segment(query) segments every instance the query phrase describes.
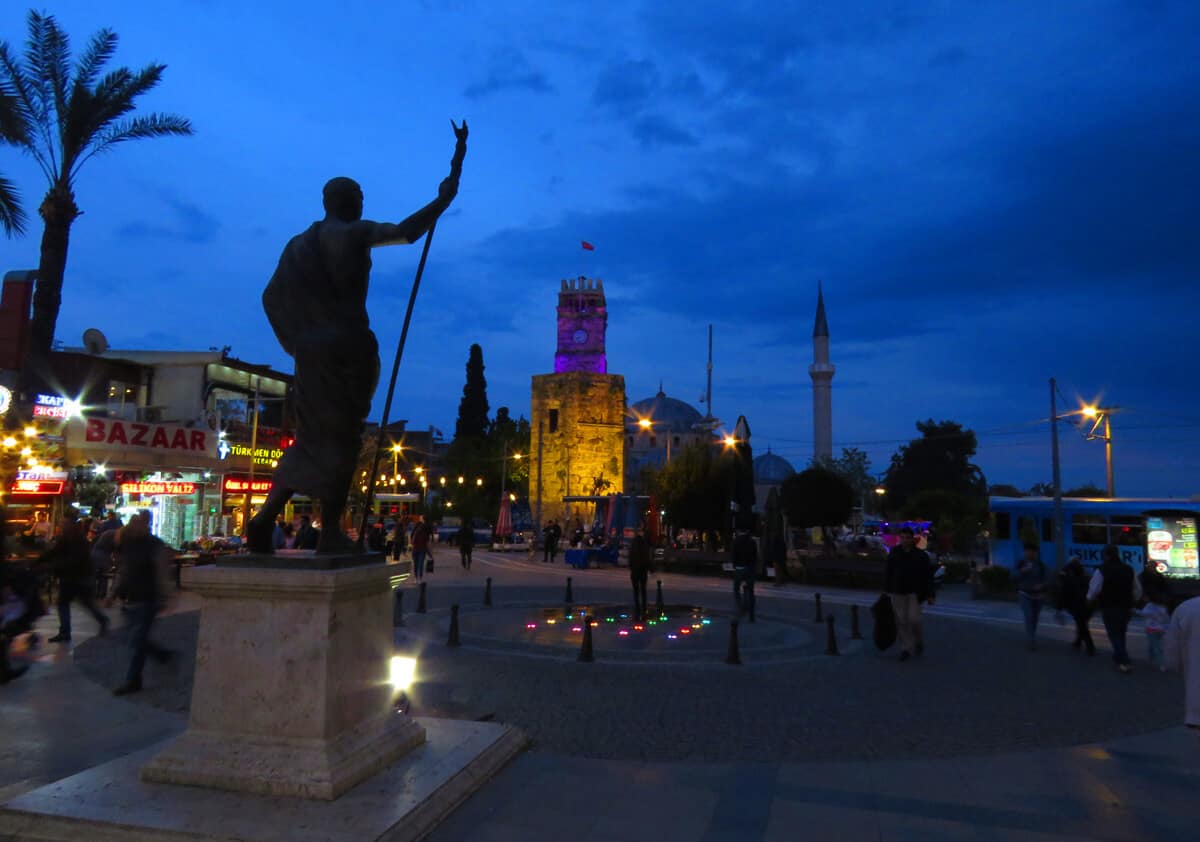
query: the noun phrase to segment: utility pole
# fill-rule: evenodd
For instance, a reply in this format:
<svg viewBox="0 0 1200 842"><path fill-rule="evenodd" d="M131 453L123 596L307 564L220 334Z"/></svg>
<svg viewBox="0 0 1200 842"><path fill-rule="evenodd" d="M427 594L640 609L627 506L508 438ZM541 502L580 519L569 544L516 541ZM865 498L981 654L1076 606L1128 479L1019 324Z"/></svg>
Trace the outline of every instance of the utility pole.
<svg viewBox="0 0 1200 842"><path fill-rule="evenodd" d="M1052 377L1049 381L1050 393L1050 410L1052 462L1053 504L1053 528L1055 547L1055 563L1057 568L1061 569L1065 561L1065 553L1063 527L1063 516L1058 434L1058 418L1056 406L1056 380Z"/></svg>
<svg viewBox="0 0 1200 842"><path fill-rule="evenodd" d="M1111 414L1107 411L1104 415L1105 429L1104 436L1105 444L1106 466L1106 479L1108 498L1115 498L1115 488L1113 468L1113 445L1111 427Z"/></svg>
<svg viewBox="0 0 1200 842"><path fill-rule="evenodd" d="M505 496L506 484L506 471L507 449L507 441L504 441L503 444L501 466L501 481L500 492L501 506L503 506L503 501Z"/></svg>
<svg viewBox="0 0 1200 842"><path fill-rule="evenodd" d="M535 496L535 534L538 540L542 540L542 498L543 488L542 481L543 459L543 441L544 421L539 421L538 436L536 486L537 492Z"/></svg>

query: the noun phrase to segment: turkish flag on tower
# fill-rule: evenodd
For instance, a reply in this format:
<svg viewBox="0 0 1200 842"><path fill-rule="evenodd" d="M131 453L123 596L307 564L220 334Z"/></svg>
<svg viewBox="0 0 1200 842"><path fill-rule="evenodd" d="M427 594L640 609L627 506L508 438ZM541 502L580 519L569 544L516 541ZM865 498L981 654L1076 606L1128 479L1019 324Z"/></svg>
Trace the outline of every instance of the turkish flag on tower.
<svg viewBox="0 0 1200 842"><path fill-rule="evenodd" d="M581 245L584 250L594 251L595 247L590 243L586 241L581 241Z"/></svg>

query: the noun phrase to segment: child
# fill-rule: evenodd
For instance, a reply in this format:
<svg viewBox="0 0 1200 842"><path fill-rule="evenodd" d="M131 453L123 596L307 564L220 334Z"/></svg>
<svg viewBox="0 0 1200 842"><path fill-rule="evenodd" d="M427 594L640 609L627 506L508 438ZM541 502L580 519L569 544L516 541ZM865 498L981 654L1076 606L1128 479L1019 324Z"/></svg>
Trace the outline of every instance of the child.
<svg viewBox="0 0 1200 842"><path fill-rule="evenodd" d="M1162 671L1166 670L1163 651L1163 639L1169 623L1169 612L1164 604L1154 601L1148 601L1141 612L1144 618L1144 629L1147 639L1149 660Z"/></svg>

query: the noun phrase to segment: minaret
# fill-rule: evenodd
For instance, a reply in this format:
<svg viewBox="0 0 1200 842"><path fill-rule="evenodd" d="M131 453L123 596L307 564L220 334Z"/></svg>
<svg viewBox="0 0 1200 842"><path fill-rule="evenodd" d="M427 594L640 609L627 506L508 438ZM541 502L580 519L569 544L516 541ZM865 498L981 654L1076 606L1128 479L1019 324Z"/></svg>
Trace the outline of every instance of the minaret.
<svg viewBox="0 0 1200 842"><path fill-rule="evenodd" d="M819 281L817 307L813 333L814 359L808 370L813 383L813 401L814 461L832 461L832 420L831 383L836 368L830 361L829 336L821 286Z"/></svg>

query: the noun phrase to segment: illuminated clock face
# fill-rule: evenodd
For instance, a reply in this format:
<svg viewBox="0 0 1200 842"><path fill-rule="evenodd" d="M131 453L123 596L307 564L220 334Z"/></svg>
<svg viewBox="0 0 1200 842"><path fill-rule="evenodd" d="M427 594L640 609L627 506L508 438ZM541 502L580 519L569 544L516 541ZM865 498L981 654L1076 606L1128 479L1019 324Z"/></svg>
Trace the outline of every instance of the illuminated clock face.
<svg viewBox="0 0 1200 842"><path fill-rule="evenodd" d="M584 329L579 329L574 332L573 337L574 344L584 344L588 338L588 334Z"/></svg>

